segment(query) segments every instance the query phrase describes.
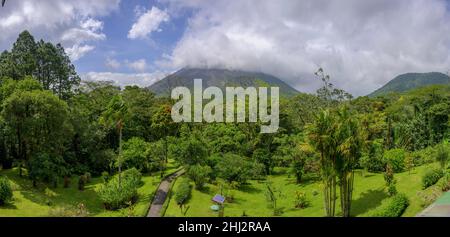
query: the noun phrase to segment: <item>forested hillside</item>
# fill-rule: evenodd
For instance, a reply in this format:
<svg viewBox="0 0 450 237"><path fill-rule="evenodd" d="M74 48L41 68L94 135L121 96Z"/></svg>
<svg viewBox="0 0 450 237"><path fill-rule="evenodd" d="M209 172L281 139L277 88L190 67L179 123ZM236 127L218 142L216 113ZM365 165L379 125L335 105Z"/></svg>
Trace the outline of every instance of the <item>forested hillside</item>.
<svg viewBox="0 0 450 237"><path fill-rule="evenodd" d="M217 87L223 90L227 87L241 87L245 88L250 87L255 87L255 88L271 86L280 88L280 93L282 96L289 97L298 94L299 92L278 78L267 74L262 73L239 71L235 70L215 69L184 68L166 77L149 87L149 89L157 95L169 96L171 91L176 87L185 87L193 89L194 79L202 79L204 88L210 87L212 86Z"/></svg>
<svg viewBox="0 0 450 237"><path fill-rule="evenodd" d="M381 88L370 94L369 96L372 97L383 95L390 93L399 93L404 92L423 87L434 85L450 85L450 77L446 74L435 72L430 73L409 73L398 76L389 82Z"/></svg>

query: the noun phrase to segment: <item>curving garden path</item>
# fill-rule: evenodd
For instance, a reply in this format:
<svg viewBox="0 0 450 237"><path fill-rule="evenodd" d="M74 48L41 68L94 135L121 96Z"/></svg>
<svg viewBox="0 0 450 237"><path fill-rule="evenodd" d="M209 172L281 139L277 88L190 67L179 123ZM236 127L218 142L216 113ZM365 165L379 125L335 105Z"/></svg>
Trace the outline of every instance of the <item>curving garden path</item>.
<svg viewBox="0 0 450 237"><path fill-rule="evenodd" d="M161 210L166 200L168 194L172 186L172 181L173 183L175 179L184 174L184 170L182 169L168 176L162 180L154 197L148 212L147 217L161 217Z"/></svg>

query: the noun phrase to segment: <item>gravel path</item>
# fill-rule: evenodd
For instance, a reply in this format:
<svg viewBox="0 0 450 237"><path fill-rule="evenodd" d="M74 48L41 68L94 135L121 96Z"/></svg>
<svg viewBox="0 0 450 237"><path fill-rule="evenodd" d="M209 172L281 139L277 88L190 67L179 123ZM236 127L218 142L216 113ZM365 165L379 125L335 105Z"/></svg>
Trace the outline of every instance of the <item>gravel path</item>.
<svg viewBox="0 0 450 237"><path fill-rule="evenodd" d="M163 205L167 197L167 195L170 190L172 182L178 177L182 175L184 173L184 169L179 171L165 178L160 184L153 200L148 213L147 217L161 217L161 212L160 214Z"/></svg>

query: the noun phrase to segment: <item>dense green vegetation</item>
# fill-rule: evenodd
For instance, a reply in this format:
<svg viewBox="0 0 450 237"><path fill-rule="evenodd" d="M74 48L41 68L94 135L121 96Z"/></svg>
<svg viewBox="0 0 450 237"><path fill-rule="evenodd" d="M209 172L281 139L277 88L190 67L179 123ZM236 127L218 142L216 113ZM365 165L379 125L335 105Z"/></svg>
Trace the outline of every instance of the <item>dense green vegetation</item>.
<svg viewBox="0 0 450 237"><path fill-rule="evenodd" d="M269 204L266 194L266 181L251 181L237 190L223 185L219 182L210 183L202 190L192 189L191 197L186 203L183 211L189 206L186 216L193 217L216 217L220 214L210 209L213 204L211 200L213 195L222 193L228 197L224 210L224 216L240 217L244 215L253 216L269 217L273 216L273 210ZM325 216L322 186L315 176L307 176L302 184L297 184L294 176L290 175L289 168L276 168L273 174L266 179L282 193L277 202L278 208L282 210L281 216L286 217L292 216L309 217L321 217ZM388 196L384 181L383 174L377 173L370 173L357 170L355 174L355 183L351 216L364 217L376 217L390 206L393 198ZM423 190L421 181L425 171L438 167L435 163L415 168L411 173L405 172L396 175L398 192L407 196L409 204L401 215L405 217L411 217L416 215L443 193L437 185ZM179 217L184 216L172 195L165 216L171 217L175 216ZM304 193L309 204L306 208L297 208L297 191ZM180 183L188 179L184 177L177 180L174 187L175 194ZM340 215L339 201L337 205L338 209L337 214Z"/></svg>
<svg viewBox="0 0 450 237"><path fill-rule="evenodd" d="M321 69L315 74L324 85L314 94L300 94L280 99L280 130L273 134L260 134L260 123L174 123L171 117L172 100L165 97L157 97L149 90L133 86L121 88L107 82L81 82L62 47L41 41L36 42L28 32L23 32L11 50L3 52L0 57L0 161L4 183L12 184L13 195L0 208L0 216L49 216L104 216L127 212L143 216L150 203L150 197L161 178L181 165L187 172L175 185L166 215L209 216L223 215L240 216L375 216L385 212L388 216L414 215L432 202L450 183L426 173L437 168L443 176L448 177L450 86L434 86L418 89L401 95L393 94L375 98L363 97L355 98L344 90L334 87L329 76ZM222 194L227 199L219 212L210 211L211 199L215 194ZM421 180L427 180L426 190Z"/></svg>

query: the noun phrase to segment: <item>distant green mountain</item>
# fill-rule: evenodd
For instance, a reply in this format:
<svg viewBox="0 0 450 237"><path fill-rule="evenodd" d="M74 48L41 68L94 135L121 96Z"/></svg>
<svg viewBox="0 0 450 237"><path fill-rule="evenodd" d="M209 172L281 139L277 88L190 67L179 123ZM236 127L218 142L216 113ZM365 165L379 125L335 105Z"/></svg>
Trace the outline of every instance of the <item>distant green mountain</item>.
<svg viewBox="0 0 450 237"><path fill-rule="evenodd" d="M277 77L262 73L241 71L236 70L214 69L184 68L166 77L147 88L159 96L169 96L173 88L182 86L192 89L193 85L194 79L203 79L203 88L205 88L213 86L221 88L223 90L227 87L241 87L245 88L250 87L280 87L280 95L287 97L295 95L299 93L298 91L287 84Z"/></svg>
<svg viewBox="0 0 450 237"><path fill-rule="evenodd" d="M405 92L414 89L427 86L433 85L450 84L450 77L445 74L437 72L431 72L429 73L409 73L398 76L389 82L381 88L370 94L369 97L374 97L384 95L391 92Z"/></svg>

